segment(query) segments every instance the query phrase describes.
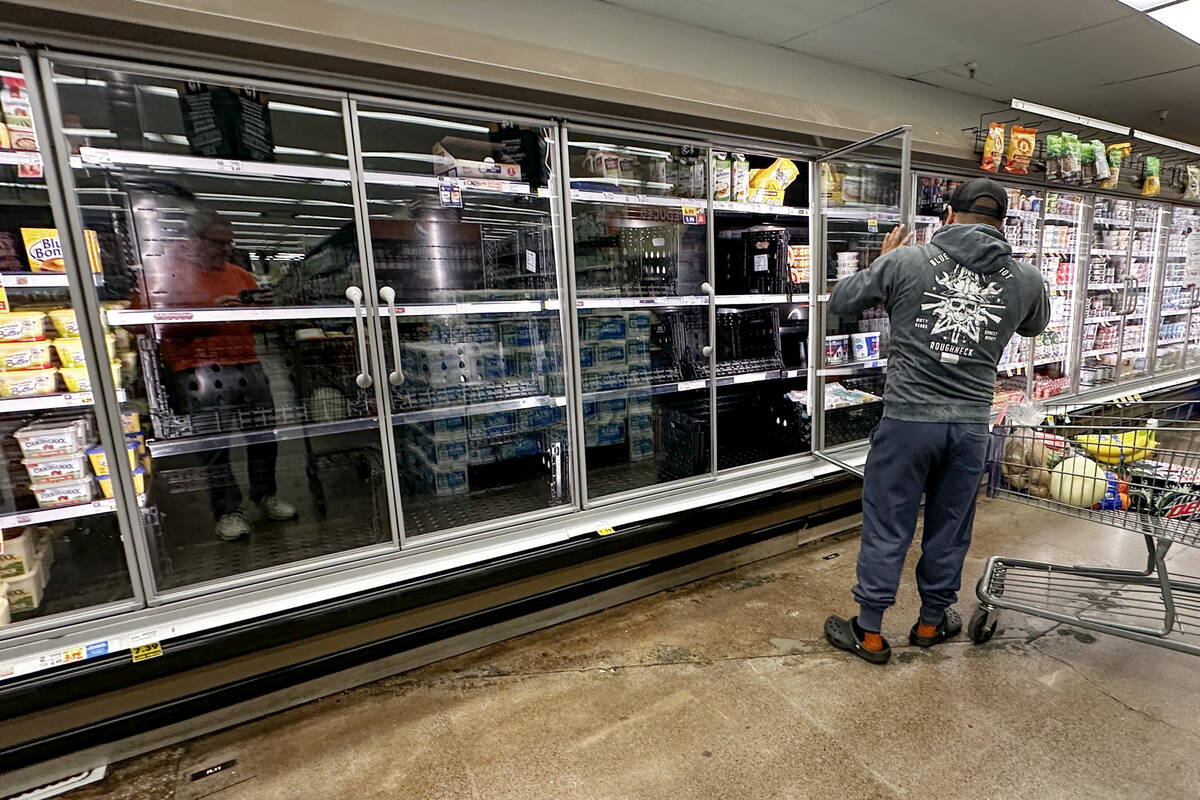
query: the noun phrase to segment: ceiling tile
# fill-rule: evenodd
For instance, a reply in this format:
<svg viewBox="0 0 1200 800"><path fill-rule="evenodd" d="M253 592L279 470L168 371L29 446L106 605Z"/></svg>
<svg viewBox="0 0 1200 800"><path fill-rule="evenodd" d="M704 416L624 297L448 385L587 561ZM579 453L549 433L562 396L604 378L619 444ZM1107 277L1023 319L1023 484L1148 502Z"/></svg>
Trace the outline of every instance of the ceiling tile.
<svg viewBox="0 0 1200 800"><path fill-rule="evenodd" d="M1193 66L1200 65L1200 47L1144 16L1138 14L1030 46L1030 52L1036 59L1053 58L1081 67L1091 76L1090 85L1121 81Z"/></svg>
<svg viewBox="0 0 1200 800"><path fill-rule="evenodd" d="M772 44L781 43L813 29L836 22L887 0L846 0L832 4L824 0L738 0L735 7L725 0L609 0L612 4L657 17Z"/></svg>

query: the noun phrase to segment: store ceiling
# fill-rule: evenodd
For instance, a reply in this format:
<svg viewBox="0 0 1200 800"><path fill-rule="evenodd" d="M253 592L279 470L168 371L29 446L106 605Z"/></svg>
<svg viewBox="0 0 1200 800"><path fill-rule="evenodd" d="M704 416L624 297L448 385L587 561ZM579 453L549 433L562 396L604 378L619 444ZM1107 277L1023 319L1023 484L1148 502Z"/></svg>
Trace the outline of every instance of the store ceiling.
<svg viewBox="0 0 1200 800"><path fill-rule="evenodd" d="M909 0L742 0L732 5L726 0L605 0L628 9L879 72L894 75L1006 103L1015 96L1200 144L1200 45L1115 0L1004 0L1000 3Z"/></svg>

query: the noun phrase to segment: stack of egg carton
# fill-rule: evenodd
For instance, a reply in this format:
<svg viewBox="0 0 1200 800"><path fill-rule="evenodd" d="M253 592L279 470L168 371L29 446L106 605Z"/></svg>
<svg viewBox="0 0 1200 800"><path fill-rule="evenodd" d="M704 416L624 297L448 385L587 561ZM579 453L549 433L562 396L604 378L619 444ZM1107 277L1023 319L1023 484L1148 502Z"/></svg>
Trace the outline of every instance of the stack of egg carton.
<svg viewBox="0 0 1200 800"><path fill-rule="evenodd" d="M52 531L48 526L20 528L15 534L10 532L5 534L3 552L0 556L0 626L9 622L11 613L36 611L40 607L53 563Z"/></svg>

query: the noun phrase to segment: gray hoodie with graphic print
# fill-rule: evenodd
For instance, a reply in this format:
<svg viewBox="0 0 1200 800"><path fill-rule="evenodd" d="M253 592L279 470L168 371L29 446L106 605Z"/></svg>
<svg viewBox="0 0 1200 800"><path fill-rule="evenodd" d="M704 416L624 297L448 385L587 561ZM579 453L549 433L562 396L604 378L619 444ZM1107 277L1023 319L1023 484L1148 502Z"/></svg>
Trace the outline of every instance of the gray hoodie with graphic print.
<svg viewBox="0 0 1200 800"><path fill-rule="evenodd" d="M889 314L891 335L885 394L885 416L908 421L989 422L999 358L1013 333L1031 337L1043 331L1050 317L1049 293L1036 267L1012 259L1012 250L1000 230L984 224L951 224L936 231L929 244L899 247L874 261L867 269L838 282L828 302L830 314L853 316L866 309L882 304Z"/></svg>

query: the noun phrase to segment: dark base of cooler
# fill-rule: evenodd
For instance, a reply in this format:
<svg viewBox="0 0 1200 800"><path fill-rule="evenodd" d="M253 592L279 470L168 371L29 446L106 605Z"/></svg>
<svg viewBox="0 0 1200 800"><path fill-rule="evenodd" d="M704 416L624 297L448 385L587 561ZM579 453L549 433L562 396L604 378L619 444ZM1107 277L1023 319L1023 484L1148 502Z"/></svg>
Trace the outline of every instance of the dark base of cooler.
<svg viewBox="0 0 1200 800"><path fill-rule="evenodd" d="M8 742L0 751L0 762L10 771L151 731L328 675L560 606L855 513L858 509L858 481L837 476L800 486L764 493L622 528L607 536L594 535L460 569L163 643L163 656L134 664L126 653L91 659L4 683L0 693ZM373 631L385 626L398 633L345 646L345 639L321 652L327 634L346 631L357 624ZM256 672L254 654L285 645L284 654L300 653L295 662ZM133 687L143 692L133 699L121 693ZM52 718L72 720L62 727L45 722ZM52 717L43 713L50 709L64 713ZM409 618L421 621L406 629Z"/></svg>

